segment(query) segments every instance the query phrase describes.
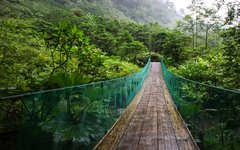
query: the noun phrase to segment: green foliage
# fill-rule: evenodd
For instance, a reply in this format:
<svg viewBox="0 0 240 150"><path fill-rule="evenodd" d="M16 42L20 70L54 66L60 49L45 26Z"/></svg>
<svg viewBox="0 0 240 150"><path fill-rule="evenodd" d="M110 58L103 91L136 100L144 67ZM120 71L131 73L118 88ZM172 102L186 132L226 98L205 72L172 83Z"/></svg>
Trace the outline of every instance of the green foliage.
<svg viewBox="0 0 240 150"><path fill-rule="evenodd" d="M49 61L44 52L43 40L38 37L36 37L36 33L32 30L31 22L22 20L8 19L4 19L1 25L1 34L0 32L1 39L0 56L1 56L0 60L1 66L0 64L1 88L3 90L7 89L10 93L12 88L16 92L23 92L29 91L32 89L37 89L41 83L47 73L49 68L46 65Z"/></svg>
<svg viewBox="0 0 240 150"><path fill-rule="evenodd" d="M210 75L211 71L209 67L210 67L209 62L201 58L200 58L196 60L191 60L186 62L186 63L182 65L176 70L177 74L178 74L187 78L190 79L197 81L202 81L207 80L208 82Z"/></svg>
<svg viewBox="0 0 240 150"><path fill-rule="evenodd" d="M59 73L52 76L51 77L48 82L48 84L52 84L55 85L56 83L57 87L66 87L78 85L87 83L91 80L90 79L82 75L77 72L74 72L70 74L71 73L64 72L66 73Z"/></svg>
<svg viewBox="0 0 240 150"><path fill-rule="evenodd" d="M113 78L122 77L127 75L133 72L136 72L140 69L137 66L127 62L121 61L119 60L121 59L111 58L107 58L105 62L104 63L105 68L106 72L106 78L109 79Z"/></svg>
<svg viewBox="0 0 240 150"><path fill-rule="evenodd" d="M225 71L224 73L227 78L226 80L228 80L229 84L226 86L231 87L238 89L240 89L240 81L239 83L240 77L240 73L239 75L240 69L240 28L240 24L237 25L237 26L229 28L223 32L222 37L224 38L223 45L224 45L223 50L223 55L225 59L224 63L225 67Z"/></svg>
<svg viewBox="0 0 240 150"><path fill-rule="evenodd" d="M119 47L120 55L123 58L127 56L127 58L135 63L137 63L137 57L139 54L140 56L142 52L143 53L147 51L147 50L146 46L142 45L144 44L138 41L133 41L130 43L126 43L122 44L120 48Z"/></svg>
<svg viewBox="0 0 240 150"><path fill-rule="evenodd" d="M120 25L118 21L114 20L107 21L107 20L100 17L96 17L92 15L84 15L79 18L85 20L85 22L81 22L78 26L71 25L71 22L78 22L75 18L60 23L50 20L38 20L4 19L1 25L1 49L0 54L1 68L1 96L4 96L43 89L55 88L64 85L63 83L59 84L58 81L55 81L54 77L60 78L69 85L109 79L123 76L135 72L139 68L135 66L128 68L131 70L117 70L116 73L110 71L111 75L105 74L108 72L104 66L106 66L109 59L116 59L114 58L109 58L98 48L106 48L102 51L108 52L108 55L118 53L117 49L124 44L131 46L130 50L123 49L130 59L124 59L134 61L134 57L138 55L137 50L142 51L146 51L146 47L141 43L137 41L134 41L132 35L125 29L120 30ZM68 74L72 78L77 78L76 73L80 73L80 78L88 79L86 81L73 83L72 79L67 78ZM108 45L104 42L104 34L99 34L104 30L116 42L112 42L108 37L105 41L110 41ZM123 65L132 66L129 64L121 62L117 59L112 61L121 66ZM124 37L125 35L120 33L128 32L130 38ZM91 24L95 21L95 25ZM118 35L117 38L113 36ZM79 29L81 27L83 31ZM85 35L85 33L90 35ZM30 39L26 41L25 39ZM118 41L117 39L122 39Z"/></svg>
<svg viewBox="0 0 240 150"><path fill-rule="evenodd" d="M189 44L190 39L182 33L176 30L172 30L174 31L168 32L166 36L163 43L163 52L164 56L168 59L170 59L171 64L175 65L180 64L180 62L184 60L186 56L186 54L184 56L184 52L185 54L186 52L186 48Z"/></svg>
<svg viewBox="0 0 240 150"><path fill-rule="evenodd" d="M89 45L88 40L80 30L78 30L76 26L70 27L69 27L68 23L64 22L59 25L59 27L54 27L53 31L48 32L50 33L45 33L44 38L46 45L47 49L49 50L51 54L52 64L52 68L51 75L53 75L56 70L60 68L65 68L63 67L67 65L68 61L74 57L74 55L81 53L82 49L87 49Z"/></svg>

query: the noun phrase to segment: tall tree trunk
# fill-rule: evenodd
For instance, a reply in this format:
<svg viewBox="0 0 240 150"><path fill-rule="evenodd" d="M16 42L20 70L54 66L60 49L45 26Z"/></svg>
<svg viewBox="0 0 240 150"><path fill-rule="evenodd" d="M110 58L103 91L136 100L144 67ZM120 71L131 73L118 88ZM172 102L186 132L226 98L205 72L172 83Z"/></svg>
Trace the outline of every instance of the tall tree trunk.
<svg viewBox="0 0 240 150"><path fill-rule="evenodd" d="M206 25L206 29L205 38L205 49L209 48L208 47L208 33L209 29L208 25Z"/></svg>
<svg viewBox="0 0 240 150"><path fill-rule="evenodd" d="M195 46L195 41L194 30L194 26L192 29L192 47L194 50Z"/></svg>
<svg viewBox="0 0 240 150"><path fill-rule="evenodd" d="M198 34L197 24L196 23L195 36L195 47L197 47L197 43L198 37L197 38Z"/></svg>

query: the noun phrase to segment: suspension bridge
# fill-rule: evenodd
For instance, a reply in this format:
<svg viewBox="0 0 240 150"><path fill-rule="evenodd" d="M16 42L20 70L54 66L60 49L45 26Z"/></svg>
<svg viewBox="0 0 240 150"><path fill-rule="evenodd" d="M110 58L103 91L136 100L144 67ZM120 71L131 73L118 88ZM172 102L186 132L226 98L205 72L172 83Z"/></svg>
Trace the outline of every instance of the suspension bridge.
<svg viewBox="0 0 240 150"><path fill-rule="evenodd" d="M231 105L240 105L240 93L236 91L227 90L203 84L180 77L170 72L163 63L148 61L145 67L137 73L121 78L89 84L50 90L8 97L0 98L0 149L22 149L26 150L30 149L41 150L56 149L63 150L68 149L72 150L79 149L93 149L98 150L129 149L190 150L196 150L204 148L206 141L215 140L216 145L225 144L220 135L219 137L217 127L230 117L233 121L237 121L239 113ZM226 111L236 111L235 116L226 116ZM216 127L216 131L212 129Z"/></svg>
<svg viewBox="0 0 240 150"><path fill-rule="evenodd" d="M171 98L168 93L162 75L160 68L160 63L155 62L150 64L150 70L148 75L143 86L138 96L133 101L122 116L122 117L115 125L112 129L99 144L95 149L103 149L134 150L138 149L159 150L178 150L182 149L191 150L197 150L198 148L195 143L190 133L186 127L177 110L172 102ZM124 121L126 117L130 117L128 121ZM117 138L116 135L120 135Z"/></svg>

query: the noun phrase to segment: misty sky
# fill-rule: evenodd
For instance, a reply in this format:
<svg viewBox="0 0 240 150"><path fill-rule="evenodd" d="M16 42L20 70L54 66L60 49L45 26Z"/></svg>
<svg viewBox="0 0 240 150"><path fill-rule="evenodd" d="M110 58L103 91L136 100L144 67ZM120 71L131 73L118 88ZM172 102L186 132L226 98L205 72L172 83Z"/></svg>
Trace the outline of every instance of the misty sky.
<svg viewBox="0 0 240 150"><path fill-rule="evenodd" d="M186 6L187 8L188 4L189 6L192 0L168 0L174 2L175 5L178 11L181 7L182 8L186 10ZM203 0L208 6L212 6L210 5L216 0Z"/></svg>
<svg viewBox="0 0 240 150"><path fill-rule="evenodd" d="M171 1L175 4L176 10L177 10L179 11L182 7L185 11L185 13L188 13L187 6L188 6L190 5L192 0L168 0ZM214 3L215 0L203 0L205 4L209 7L210 6ZM224 16L226 14L226 10L221 10L217 13L221 16ZM229 2L234 0L225 0L225 2Z"/></svg>

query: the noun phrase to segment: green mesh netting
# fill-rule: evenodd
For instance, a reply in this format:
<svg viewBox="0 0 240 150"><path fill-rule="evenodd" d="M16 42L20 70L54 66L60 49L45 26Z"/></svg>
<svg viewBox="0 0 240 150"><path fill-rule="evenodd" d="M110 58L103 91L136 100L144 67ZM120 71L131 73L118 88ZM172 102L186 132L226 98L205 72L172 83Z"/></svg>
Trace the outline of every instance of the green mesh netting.
<svg viewBox="0 0 240 150"><path fill-rule="evenodd" d="M63 150L80 149L92 149L104 135L117 119L125 108L126 108L142 85L149 69L149 60L145 67L140 71L134 74L121 78L90 84L51 90L47 91L32 93L0 99L0 149L20 149L27 150L32 149L36 150L53 149Z"/></svg>
<svg viewBox="0 0 240 150"><path fill-rule="evenodd" d="M163 62L161 64L165 82L174 101L180 113L187 124L194 137L199 141L200 139L199 145L201 149L240 149L240 92L220 88L204 84L183 78L174 74L168 70Z"/></svg>

